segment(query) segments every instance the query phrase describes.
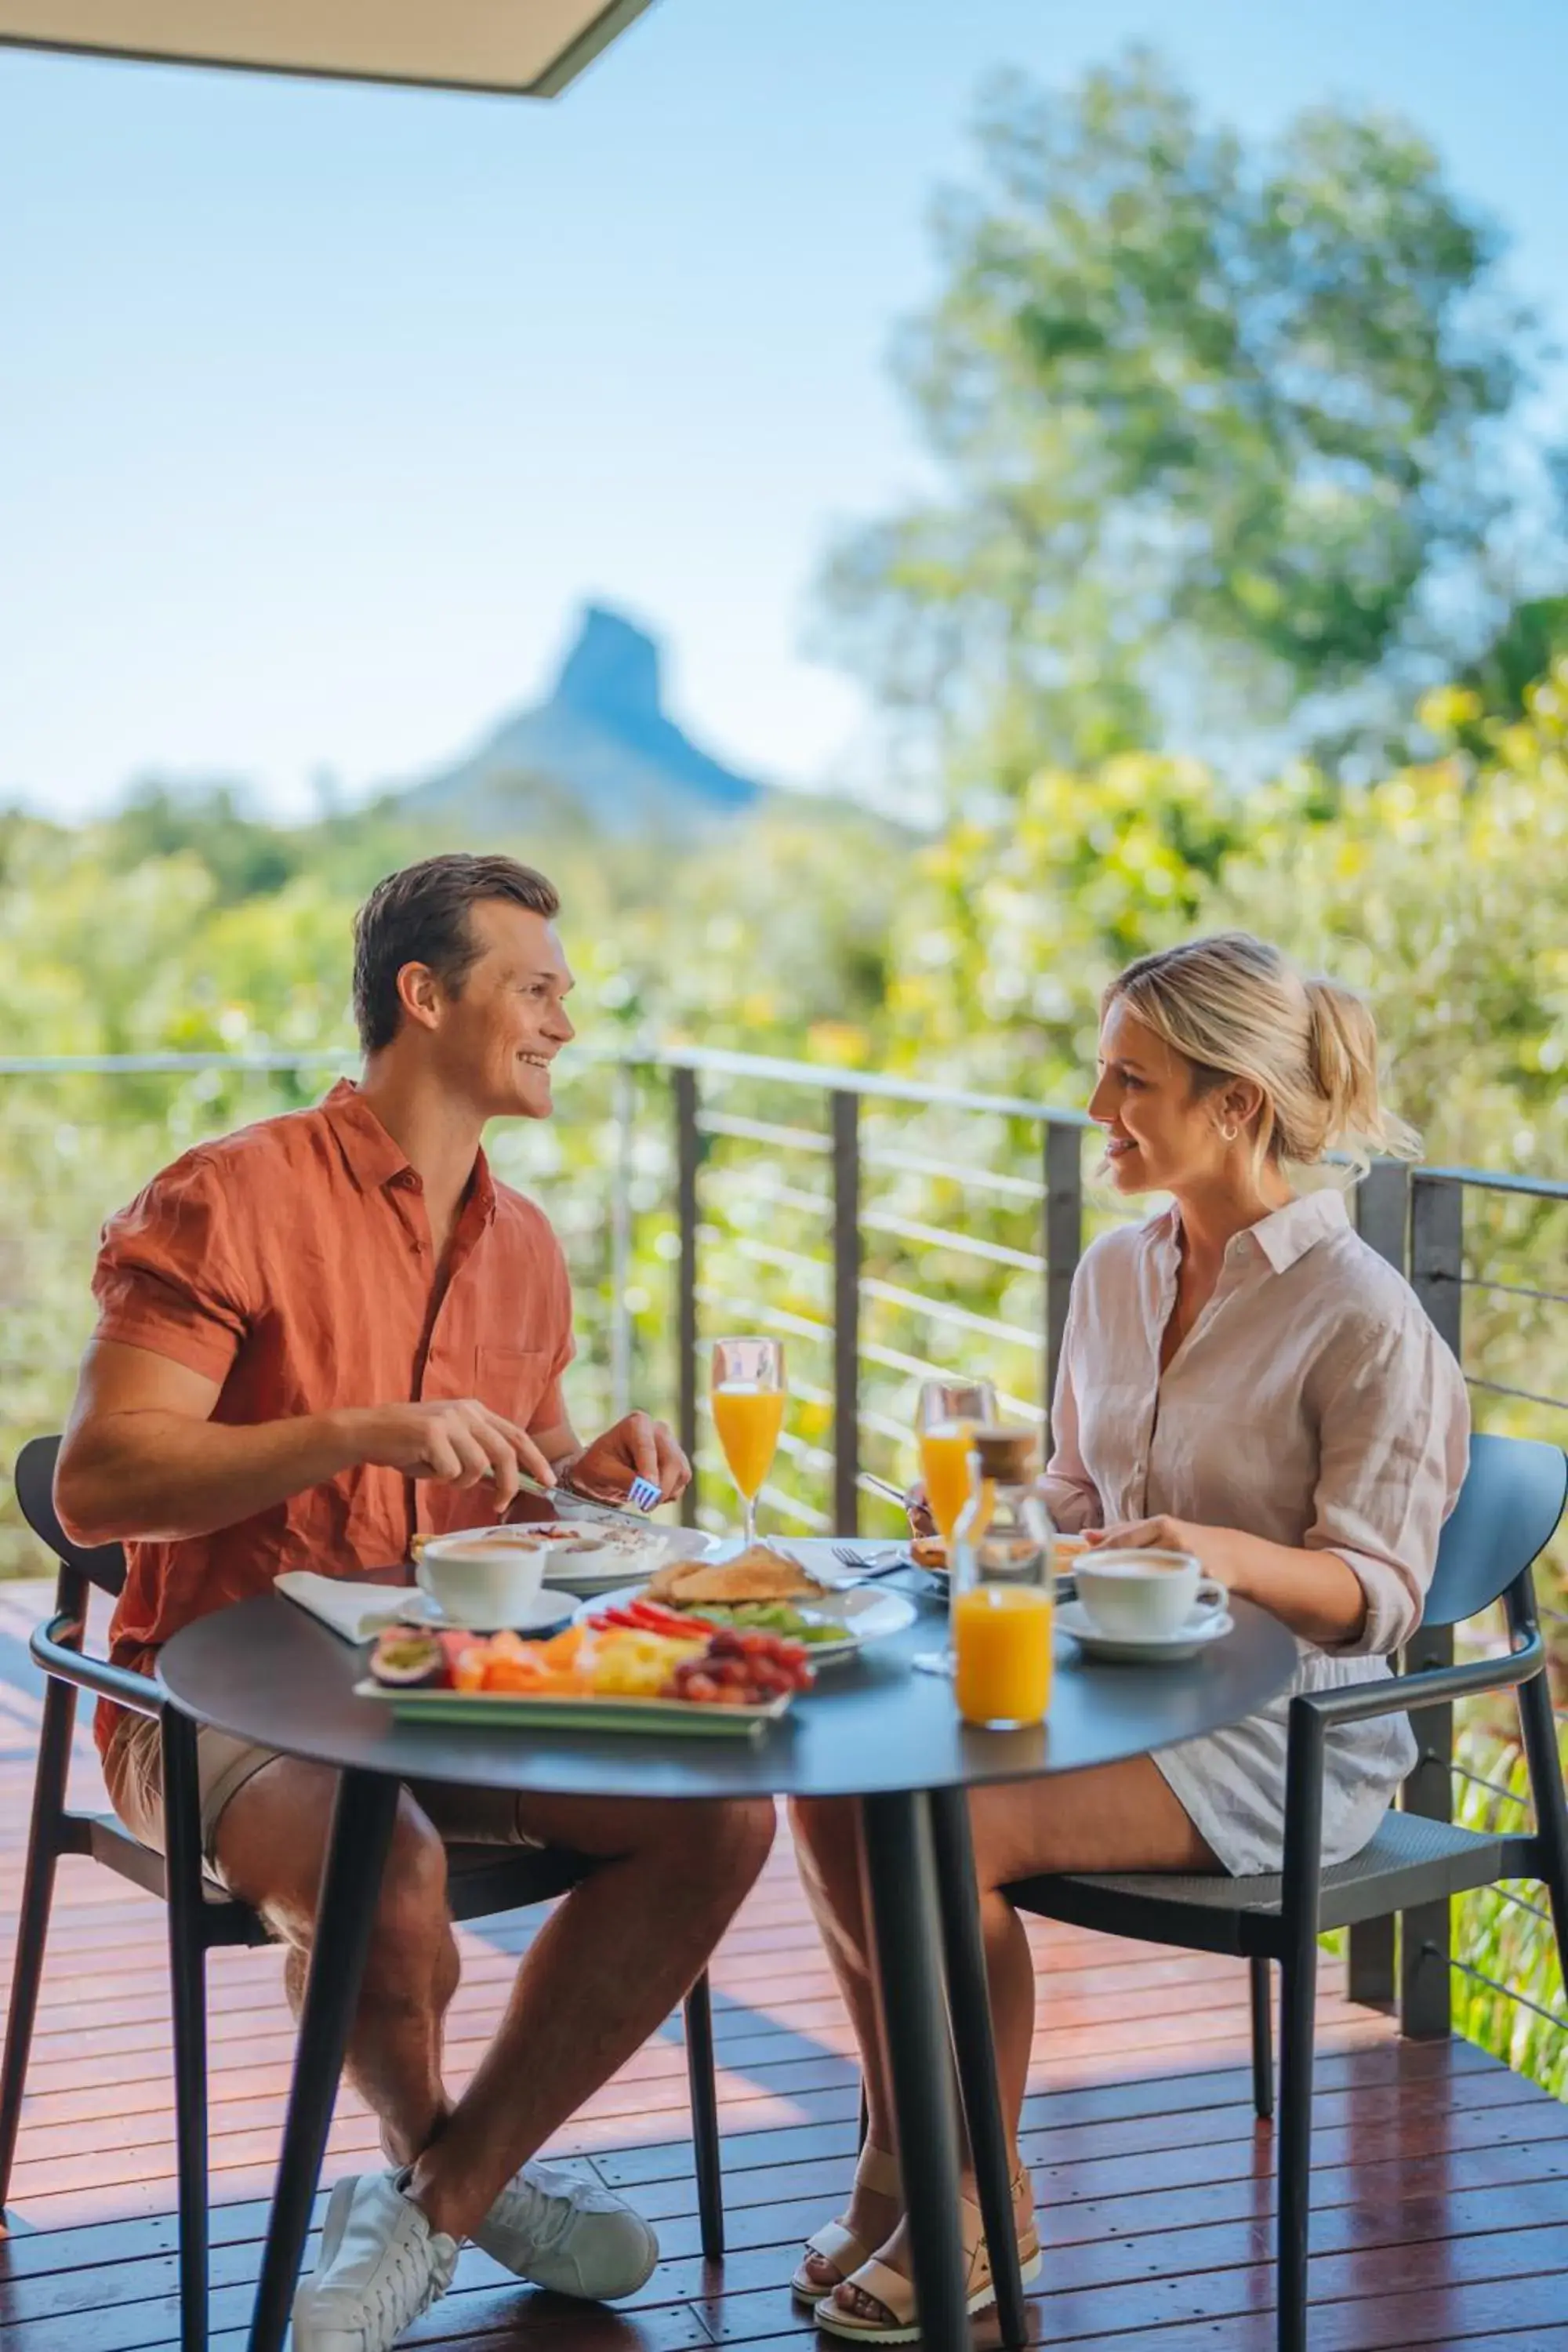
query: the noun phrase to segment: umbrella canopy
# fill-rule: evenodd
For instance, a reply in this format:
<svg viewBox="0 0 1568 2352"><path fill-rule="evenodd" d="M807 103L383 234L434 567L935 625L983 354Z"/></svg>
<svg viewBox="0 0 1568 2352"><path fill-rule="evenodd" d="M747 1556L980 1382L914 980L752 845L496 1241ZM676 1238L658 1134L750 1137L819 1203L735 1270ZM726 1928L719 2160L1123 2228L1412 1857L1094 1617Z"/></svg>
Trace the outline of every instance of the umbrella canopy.
<svg viewBox="0 0 1568 2352"><path fill-rule="evenodd" d="M432 85L541 97L555 96L645 8L650 0L0 0L0 44L287 73Z"/></svg>

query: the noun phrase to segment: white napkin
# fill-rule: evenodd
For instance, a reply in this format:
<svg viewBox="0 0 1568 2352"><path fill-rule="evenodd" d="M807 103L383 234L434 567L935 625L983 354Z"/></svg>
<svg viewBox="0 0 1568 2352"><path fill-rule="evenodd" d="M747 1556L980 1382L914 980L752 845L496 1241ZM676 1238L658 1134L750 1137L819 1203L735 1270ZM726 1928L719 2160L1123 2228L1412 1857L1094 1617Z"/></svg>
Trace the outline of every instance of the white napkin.
<svg viewBox="0 0 1568 2352"><path fill-rule="evenodd" d="M318 1618L341 1637L352 1643L369 1641L394 1619L410 1596L410 1587L367 1583L331 1578L312 1571L282 1572L275 1580L275 1589Z"/></svg>

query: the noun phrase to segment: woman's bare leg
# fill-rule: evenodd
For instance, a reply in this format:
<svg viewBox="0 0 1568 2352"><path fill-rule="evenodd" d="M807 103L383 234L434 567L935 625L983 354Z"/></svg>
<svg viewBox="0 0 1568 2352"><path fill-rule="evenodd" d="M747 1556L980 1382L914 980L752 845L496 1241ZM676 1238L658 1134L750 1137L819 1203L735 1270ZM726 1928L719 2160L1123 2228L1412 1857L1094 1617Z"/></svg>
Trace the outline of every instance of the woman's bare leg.
<svg viewBox="0 0 1568 2352"><path fill-rule="evenodd" d="M1152 1762L1140 1758L1072 1776L1070 1803L1063 1803L1064 1782L1049 1780L975 1790L969 1802L1004 2116L1013 2169L1018 2170L1017 2134L1027 2078L1036 2007L1032 1958L1022 1920L999 1890L1014 1881L1050 1872L1216 1869L1215 1859ZM860 2043L874 2136L880 2146L891 2147L892 2120L885 2068L875 2029L875 2006L852 1805L803 1804L795 1809L804 1878ZM879 2259L907 2276L910 2270L902 2220L878 2249ZM847 2309L871 2319L882 2307L847 2282L834 2292ZM853 2203L846 2221L858 2235L866 2236ZM976 2189L966 2169L962 2192L973 2202Z"/></svg>

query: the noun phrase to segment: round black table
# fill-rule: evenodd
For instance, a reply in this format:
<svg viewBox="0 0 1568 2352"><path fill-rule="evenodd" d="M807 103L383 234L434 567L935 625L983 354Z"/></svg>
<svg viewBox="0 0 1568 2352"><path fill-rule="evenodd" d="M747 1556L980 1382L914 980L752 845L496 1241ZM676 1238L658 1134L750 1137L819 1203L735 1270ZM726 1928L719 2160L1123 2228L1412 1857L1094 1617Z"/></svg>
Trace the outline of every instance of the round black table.
<svg viewBox="0 0 1568 2352"><path fill-rule="evenodd" d="M1062 1638L1048 1724L1029 1732L980 1732L961 1724L946 1680L910 1671L910 1655L942 1640L942 1610L924 1600L915 1624L849 1665L825 1670L816 1689L757 1739L523 1732L395 1722L384 1704L353 1696L364 1655L283 1597L267 1596L208 1615L177 1633L161 1652L160 1675L175 1706L201 1725L342 1770L251 2339L252 2352L279 2352L303 2247L401 1779L418 1778L558 1796L615 1798L853 1797L861 1802L868 1896L924 2341L951 2352L968 2347L957 2191L959 2138L948 2065L932 2060L952 2036L991 2247L1011 2247L1010 2199L1001 2135L963 1791L977 1785L1073 1772L1155 1750L1240 1719L1282 1692L1295 1670L1295 1642L1278 1622L1245 1602L1233 1602L1234 1633L1189 1663L1146 1669L1089 1664ZM996 2264L1004 2337L1021 2341L1021 2293Z"/></svg>

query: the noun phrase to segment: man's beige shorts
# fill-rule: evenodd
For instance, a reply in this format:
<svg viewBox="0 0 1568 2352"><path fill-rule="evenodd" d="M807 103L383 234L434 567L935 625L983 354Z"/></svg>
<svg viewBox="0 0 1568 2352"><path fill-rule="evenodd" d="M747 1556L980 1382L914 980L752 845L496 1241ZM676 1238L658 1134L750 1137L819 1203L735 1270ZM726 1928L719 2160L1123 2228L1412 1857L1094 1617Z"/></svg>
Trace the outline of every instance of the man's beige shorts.
<svg viewBox="0 0 1568 2352"><path fill-rule="evenodd" d="M139 1841L161 1853L163 1849L162 1755L159 1725L153 1718L124 1711L114 1727L103 1758L103 1773L111 1805L121 1822ZM542 1842L520 1827L516 1793L420 1780L407 1783L416 1801L446 1843L537 1846ZM250 1779L277 1759L278 1753L202 1726L196 1735L202 1853L209 1874L222 1881L214 1848L216 1825L226 1805Z"/></svg>

